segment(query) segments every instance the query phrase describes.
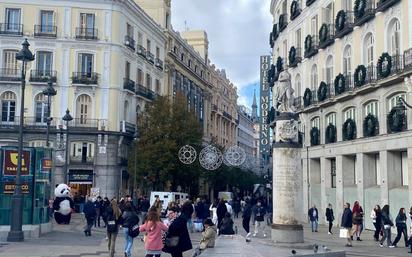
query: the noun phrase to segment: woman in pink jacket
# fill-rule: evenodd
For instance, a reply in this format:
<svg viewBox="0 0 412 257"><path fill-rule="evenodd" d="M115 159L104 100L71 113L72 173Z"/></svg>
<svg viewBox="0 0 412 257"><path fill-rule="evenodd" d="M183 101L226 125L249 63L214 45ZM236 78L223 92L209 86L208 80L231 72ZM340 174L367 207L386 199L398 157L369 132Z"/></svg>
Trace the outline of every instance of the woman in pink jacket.
<svg viewBox="0 0 412 257"><path fill-rule="evenodd" d="M163 245L162 236L162 231L166 232L169 228L161 222L159 214L155 208L151 208L147 214L147 218L144 224L140 226L140 232L145 232L145 241L146 257L160 257L162 252Z"/></svg>

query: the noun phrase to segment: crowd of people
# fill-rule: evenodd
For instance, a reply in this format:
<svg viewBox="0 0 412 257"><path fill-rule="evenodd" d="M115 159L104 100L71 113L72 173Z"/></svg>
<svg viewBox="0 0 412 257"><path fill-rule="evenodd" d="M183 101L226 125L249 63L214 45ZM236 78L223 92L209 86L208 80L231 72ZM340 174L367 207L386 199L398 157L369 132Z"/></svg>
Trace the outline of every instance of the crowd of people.
<svg viewBox="0 0 412 257"><path fill-rule="evenodd" d="M385 247L393 248L398 247L399 242L403 236L405 247L410 247L409 253L412 253L412 232L409 238L407 234L407 216L405 208L400 208L394 221L391 214L389 205L386 205L382 208L377 204L370 213L370 217L375 229L373 239L378 242L380 247ZM346 246L352 247L352 241L356 239L356 241L362 241L361 234L364 228L364 211L359 202L355 201L351 210L350 202L344 204L340 227L340 237L348 239L347 240ZM312 232L318 232L319 212L314 204L308 211L308 218L311 224ZM332 231L333 223L335 219L333 209L331 204L328 204L325 213L325 218L328 223L328 234L333 235ZM391 239L391 230L395 225L397 230L397 235L393 241ZM409 215L412 222L412 208L411 206Z"/></svg>

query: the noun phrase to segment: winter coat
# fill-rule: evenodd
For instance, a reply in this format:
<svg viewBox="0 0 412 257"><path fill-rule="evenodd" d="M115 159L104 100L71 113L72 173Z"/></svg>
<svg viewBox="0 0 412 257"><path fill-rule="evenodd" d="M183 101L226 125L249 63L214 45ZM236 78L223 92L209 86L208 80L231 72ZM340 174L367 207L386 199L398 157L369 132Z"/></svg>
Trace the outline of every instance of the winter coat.
<svg viewBox="0 0 412 257"><path fill-rule="evenodd" d="M146 238L145 245L145 249L147 250L158 251L162 250L163 246L162 235L162 231L167 231L168 229L166 225L165 225L161 222L157 222L155 227L153 222L147 222L140 226L139 231L142 232L146 232L147 237Z"/></svg>
<svg viewBox="0 0 412 257"><path fill-rule="evenodd" d="M235 233L233 229L233 225L234 223L231 217L226 217L224 218L223 219L219 230L219 234L224 235L234 235Z"/></svg>
<svg viewBox="0 0 412 257"><path fill-rule="evenodd" d="M94 220L96 217L96 210L93 203L90 201L88 201L85 205L83 211L87 220Z"/></svg>
<svg viewBox="0 0 412 257"><path fill-rule="evenodd" d="M406 224L407 218L405 214L398 214L396 218L396 227L400 229L403 229L407 227Z"/></svg>
<svg viewBox="0 0 412 257"><path fill-rule="evenodd" d="M133 227L135 225L139 223L139 219L137 213L133 211L124 211L122 216L123 222L122 226L128 228Z"/></svg>
<svg viewBox="0 0 412 257"><path fill-rule="evenodd" d="M216 226L210 226L206 228L204 232L202 232L202 238L200 242L200 249L203 250L207 248L213 248L215 245L215 239L217 234L217 230Z"/></svg>
<svg viewBox="0 0 412 257"><path fill-rule="evenodd" d="M227 212L227 208L225 204L226 203L219 202L219 204L217 206L217 215L219 220L222 219L223 219L223 218Z"/></svg>
<svg viewBox="0 0 412 257"><path fill-rule="evenodd" d="M252 213L252 208L250 204L248 204L244 207L243 216L242 214L243 219L247 220L248 219L250 220Z"/></svg>
<svg viewBox="0 0 412 257"><path fill-rule="evenodd" d="M187 222L185 218L181 216L179 216L171 223L168 229L168 231L165 238L179 237L178 243L176 247L166 246L166 244L163 248L163 251L167 253L181 253L189 250L192 249L192 246L187 227Z"/></svg>
<svg viewBox="0 0 412 257"><path fill-rule="evenodd" d="M109 232L109 226L111 225L107 225L107 232L110 233L118 233L118 230L119 226L122 222L122 216L120 216L117 220L116 218L113 211L112 207L109 205L105 210L104 212L106 216L108 222L115 221L115 223L116 227L114 231Z"/></svg>
<svg viewBox="0 0 412 257"><path fill-rule="evenodd" d="M361 225L363 222L363 211L362 207L359 207L359 212L353 213L353 224L356 225Z"/></svg>
<svg viewBox="0 0 412 257"><path fill-rule="evenodd" d="M341 227L346 228L351 228L352 226L352 218L353 220L352 214L352 210L351 212L350 208L345 208L343 213L342 216L341 223Z"/></svg>
<svg viewBox="0 0 412 257"><path fill-rule="evenodd" d="M333 222L335 218L334 217L333 209L331 208L327 208L326 211L326 217L327 221L332 222Z"/></svg>
<svg viewBox="0 0 412 257"><path fill-rule="evenodd" d="M318 209L316 208L310 208L308 212L309 219L311 222L316 221L318 221L319 217L318 215L319 215ZM313 211L316 211L316 215L314 217L313 215Z"/></svg>
<svg viewBox="0 0 412 257"><path fill-rule="evenodd" d="M253 208L254 220L256 221L260 221L258 222L264 221L264 217L266 213L266 211L264 207L262 206L257 206L257 205Z"/></svg>
<svg viewBox="0 0 412 257"><path fill-rule="evenodd" d="M382 224L383 226L388 225L393 226L393 222L391 217L390 214L386 213L387 212L382 212Z"/></svg>

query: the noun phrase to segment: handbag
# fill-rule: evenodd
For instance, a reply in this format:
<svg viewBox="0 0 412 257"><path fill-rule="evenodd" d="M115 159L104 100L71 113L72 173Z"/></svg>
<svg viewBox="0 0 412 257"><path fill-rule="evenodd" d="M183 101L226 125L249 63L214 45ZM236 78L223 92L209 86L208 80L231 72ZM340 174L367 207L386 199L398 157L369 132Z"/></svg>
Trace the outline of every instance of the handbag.
<svg viewBox="0 0 412 257"><path fill-rule="evenodd" d="M177 246L179 242L179 237L177 236L173 236L175 237L169 237L165 238L165 245L168 247L175 247Z"/></svg>
<svg viewBox="0 0 412 257"><path fill-rule="evenodd" d="M339 237L342 238L348 238L348 229L344 228L341 228L340 230Z"/></svg>

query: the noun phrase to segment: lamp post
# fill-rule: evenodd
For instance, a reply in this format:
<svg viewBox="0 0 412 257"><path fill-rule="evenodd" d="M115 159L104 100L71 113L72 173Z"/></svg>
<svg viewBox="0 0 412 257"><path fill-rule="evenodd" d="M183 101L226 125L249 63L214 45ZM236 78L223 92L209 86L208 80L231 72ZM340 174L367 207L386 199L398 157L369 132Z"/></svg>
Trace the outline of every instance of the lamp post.
<svg viewBox="0 0 412 257"><path fill-rule="evenodd" d="M21 173L22 169L23 147L23 136L24 114L24 99L25 89L26 71L26 67L27 63L32 61L36 58L29 49L30 44L28 42L26 38L22 44L22 48L16 55L16 59L22 62L21 75L21 96L19 128L18 149L18 161L16 179L15 188L14 193L12 197L11 214L11 226L10 230L8 234L7 241L12 242L19 242L24 241L24 235L22 230L23 208L23 198L21 188Z"/></svg>
<svg viewBox="0 0 412 257"><path fill-rule="evenodd" d="M53 83L51 79L51 77L48 83L48 87L43 91L43 94L47 96L47 110L48 116L46 119L47 128L46 137L46 146L48 147L50 146L49 143L50 125L52 120L50 108L51 102L51 97L56 95L57 93L57 92L53 87Z"/></svg>
<svg viewBox="0 0 412 257"><path fill-rule="evenodd" d="M65 156L65 161L64 170L65 182L68 183L68 156L69 142L68 137L69 133L69 122L74 119L73 118L70 114L70 112L67 108L66 113L63 117L62 120L66 122L66 139Z"/></svg>

